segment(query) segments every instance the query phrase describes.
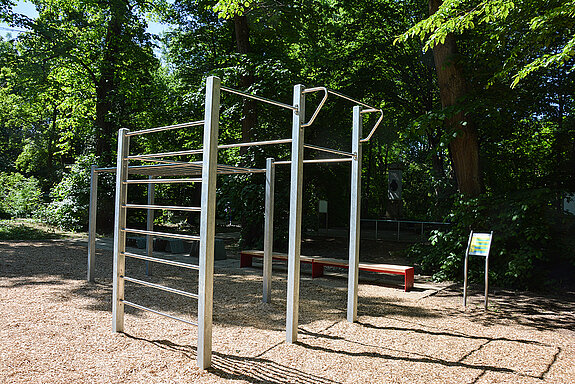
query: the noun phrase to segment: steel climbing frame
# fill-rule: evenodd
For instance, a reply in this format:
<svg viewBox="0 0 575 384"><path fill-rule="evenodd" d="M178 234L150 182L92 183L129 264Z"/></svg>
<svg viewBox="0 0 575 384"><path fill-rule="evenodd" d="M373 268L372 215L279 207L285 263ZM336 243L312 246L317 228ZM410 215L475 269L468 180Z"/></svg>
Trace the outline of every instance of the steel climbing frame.
<svg viewBox="0 0 575 384"><path fill-rule="evenodd" d="M88 232L89 236L88 241L88 255L87 276L87 280L92 283L95 279L94 272L95 272L96 250L95 246L96 234L97 204L98 177L97 166L92 164L91 169L90 189L89 212L89 227Z"/></svg>
<svg viewBox="0 0 575 384"><path fill-rule="evenodd" d="M294 86L293 105L289 105L221 86L219 78L209 77L206 84L205 120L132 132L124 128L119 131L116 177L116 203L114 241L113 325L115 331L122 332L124 328L124 305L130 306L176 319L190 324L194 323L124 300L124 282L127 281L198 299L198 366L203 369L210 367L212 350L213 276L215 228L216 179L218 173L227 174L250 172L264 172L264 170L241 169L217 164L217 149L257 145L291 143L291 161L278 162L268 158L266 165L266 214L265 233L266 255L264 262L264 300L269 302L271 286L271 252L273 240L273 206L268 203L273 200L274 165L290 163L290 206L288 256L288 273L286 319L286 342L291 343L297 341L299 302L303 164L348 161L352 163L349 272L348 283L348 321L355 321L357 316L357 289L359 254L359 223L360 201L361 144L369 139L382 120L381 115L366 139L361 138L361 114L382 111L333 91L321 88L307 90L301 85ZM130 253L125 250L127 232L147 235L148 250L151 236L165 236L200 241L200 255L199 266L185 266L199 271L198 293L194 294L154 284L125 276L125 256L177 266L181 263L151 257L149 251L146 256ZM202 182L201 221L199 236L182 235L154 232L148 221L147 231L126 228L126 209L131 208L148 209L148 219L152 216L154 209L173 209L199 211L195 207L155 206L153 199L153 189L149 189L147 205L126 203L128 184L144 183L152 186L158 183ZM218 145L219 103L222 90L292 110L292 139L271 140L258 142ZM196 166L202 171L202 178L128 180L130 170L155 171L168 170L167 176L196 165L190 163L158 160L154 158L195 154L199 154L201 150L193 150L129 156L129 141L132 136L185 127L197 126L203 124L204 128L203 161ZM353 108L353 141L352 153L304 144L304 128L311 125L326 101L328 94L334 94L368 108L362 110L359 105ZM309 121L305 123L305 94L321 90L326 93ZM347 157L342 158L303 160L304 148L323 151ZM129 160L157 161L166 163L155 166L128 166ZM88 279L93 278L94 251L90 244ZM95 192L91 200L91 228L95 227ZM92 191L97 192L97 172L92 168Z"/></svg>
<svg viewBox="0 0 575 384"><path fill-rule="evenodd" d="M219 78L209 77L206 83L206 95L204 127L203 157L201 165L197 164L202 173L202 178L170 179L158 179L150 175L148 179L129 179L129 174L140 171L160 173L165 169L171 175L195 165L191 163L170 161L157 166L129 166L129 160L157 161L156 157L176 156L187 154L197 154L198 150L129 156L129 138L133 136L186 127L197 126L201 122L194 122L130 132L126 129L119 130L118 149L118 157L116 170L116 203L114 241L113 327L116 332L124 331L124 306L126 305L198 326L198 366L203 369L207 368L211 365L212 343L213 280L215 228L216 174L250 173L265 172L261 170L217 165L217 149L274 144L293 143L293 139L286 139L247 143L218 145L219 106L221 87ZM198 294L191 293L125 276L125 257L130 257L150 262L156 262L199 270ZM198 324L134 303L124 300L124 281L198 299ZM148 246L153 235L199 241L199 265L194 266L152 257L148 251L147 256L126 252L126 233L133 233L146 236ZM154 194L153 185L161 183L177 183L179 182L202 182L202 196L201 207L160 206L154 204ZM201 211L199 236L157 232L153 231L152 220L155 209L166 209L190 211ZM299 102L292 106L258 97L251 98L293 110L294 118L294 131L302 131L303 105L302 86L295 86L299 91ZM148 224L146 230L126 228L126 213L129 208L147 209L148 215ZM148 204L127 204L127 189L129 184L148 184ZM301 222L301 176L300 174L295 195L299 203L297 227ZM296 141L296 157L300 157L300 168L303 149L303 136ZM244 96L251 97L247 94L227 88L224 90ZM97 183L97 173L93 172L93 182ZM295 168L296 180L300 169ZM96 204L92 205L94 219ZM96 192L92 197L96 200Z"/></svg>
<svg viewBox="0 0 575 384"><path fill-rule="evenodd" d="M352 149L351 153L316 146L304 145L302 147L311 147L332 153L350 156L341 158L317 159L302 160L297 168L301 177L303 173L303 164L318 163L351 162L350 226L348 283L347 320L351 322L357 321L359 261L361 185L361 166L362 154L361 150L362 120L362 111L360 106L355 106L353 110L352 129ZM292 164L292 189L297 182L294 176L294 170L293 161L275 161L269 157L266 168L265 218L264 231L263 285L262 294L262 301L270 303L271 297L272 264L273 244L273 221L275 165ZM299 268L289 264L290 258L288 253L288 303L298 301L298 293L296 287L300 277ZM297 341L297 311L290 321L290 309L287 308L286 342L291 343ZM294 236L290 220L290 246L294 246L291 241ZM299 247L294 252L293 260L299 259ZM293 208L290 204L290 218L295 217ZM299 244L301 243L301 238L292 240ZM295 151L292 151L292 160L295 156ZM294 284L294 288L290 290L290 284ZM298 134L303 137L303 131Z"/></svg>
<svg viewBox="0 0 575 384"><path fill-rule="evenodd" d="M124 300L125 281L189 297L198 299L198 366L203 369L207 368L211 363L213 293L213 273L215 226L215 206L217 167L217 146L218 136L220 81L214 77L209 77L206 84L206 94L202 175L202 200L200 210L201 217L200 236L154 232L150 219L154 208L164 209L154 205L153 184L157 179L148 178L148 205L127 204L129 148L129 137L138 134L157 132L161 129L142 130L131 134L126 128L119 131L116 183L114 246L113 303L113 329L117 332L124 332L124 306L126 305L179 320L190 324L194 323ZM159 285L125 276L125 256L134 257L147 261L154 261L177 266L181 263L167 261L153 258L149 255L151 236L163 236L200 241L200 251L199 266L191 269L199 269L198 294ZM146 230L126 228L126 214L127 208L148 208L148 224ZM148 243L148 256L126 253L126 233L135 233L145 235ZM187 210L192 207L164 207L169 208L183 208ZM163 129L173 129L174 125Z"/></svg>
<svg viewBox="0 0 575 384"><path fill-rule="evenodd" d="M297 341L299 306L300 264L301 236L302 205L303 195L303 160L304 138L304 129L302 125L305 119L305 95L303 92L304 88L301 84L294 87L293 104L298 109L293 111L292 134L291 166L290 175L290 203L288 251L288 271L286 317L286 343L292 343Z"/></svg>
<svg viewBox="0 0 575 384"><path fill-rule="evenodd" d="M113 328L115 332L123 332L124 328L124 290L125 284L124 277L125 273L126 221L126 210L124 207L127 197L127 184L124 183L128 176L128 162L127 158L129 151L129 136L126 136L128 129L124 128L119 130L118 137L117 167L116 176L115 218L114 223L113 270L113 289L112 306Z"/></svg>
<svg viewBox="0 0 575 384"><path fill-rule="evenodd" d="M200 235L199 258L200 273L199 271L198 334L197 364L200 368L206 369L211 365L212 345L212 321L213 299L213 277L215 230L215 216L217 165L220 92L220 79L215 77L208 77L206 85L203 154Z"/></svg>
<svg viewBox="0 0 575 384"><path fill-rule="evenodd" d="M274 159L269 157L266 161L265 196L264 233L264 250L263 273L263 286L262 301L266 303L271 303L271 287L272 265L273 239L274 198L275 184L275 172Z"/></svg>
<svg viewBox="0 0 575 384"><path fill-rule="evenodd" d="M360 230L361 183L362 155L361 146L362 124L361 107L356 105L353 109L352 150L354 155L351 166L350 221L349 247L348 280L347 321L352 322L357 321L358 290L359 268Z"/></svg>

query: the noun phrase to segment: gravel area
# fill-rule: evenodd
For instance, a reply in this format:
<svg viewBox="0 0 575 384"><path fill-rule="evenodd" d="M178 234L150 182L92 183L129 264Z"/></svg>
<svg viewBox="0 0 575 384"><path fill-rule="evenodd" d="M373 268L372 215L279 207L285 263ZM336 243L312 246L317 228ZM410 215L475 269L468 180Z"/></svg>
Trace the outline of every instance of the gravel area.
<svg viewBox="0 0 575 384"><path fill-rule="evenodd" d="M490 309L486 314L482 309L481 286L472 291L471 303L465 311L461 305L461 287L457 285L435 285L416 280L416 290L406 293L393 281L367 276L360 285L359 322L352 324L345 321L347 283L343 272L312 280L304 266L301 282L299 340L290 346L284 342L286 277L284 268L277 268L272 287L272 304L261 303L261 268L240 268L236 258L216 262L214 296L213 367L203 372L196 367L196 329L192 326L146 312L127 309L124 334L111 331L111 295L112 255L109 249L98 249L96 283L86 282L86 245L76 241L51 241L23 242L0 242L0 383L373 383L575 383L575 295L544 296L521 292L495 291L490 298ZM195 319L197 303L193 300L126 283L126 299L188 319ZM182 289L196 291L196 272L160 265L154 267L153 276L146 276L142 261L128 260L127 275Z"/></svg>

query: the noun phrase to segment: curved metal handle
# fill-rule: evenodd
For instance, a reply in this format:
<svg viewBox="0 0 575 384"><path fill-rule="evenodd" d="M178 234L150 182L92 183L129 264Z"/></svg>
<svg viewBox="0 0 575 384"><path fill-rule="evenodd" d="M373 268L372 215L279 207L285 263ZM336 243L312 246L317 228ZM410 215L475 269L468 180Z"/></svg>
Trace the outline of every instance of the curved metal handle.
<svg viewBox="0 0 575 384"><path fill-rule="evenodd" d="M308 122L301 125L301 127L307 127L312 125L319 113L326 101L328 97L328 91L326 87L316 87L314 88L307 89L302 93L310 93L319 91L323 91L324 92L324 96L322 100L319 104L314 113Z"/></svg>
<svg viewBox="0 0 575 384"><path fill-rule="evenodd" d="M360 140L360 143L363 143L369 141L376 130L382 121L383 119L383 111L380 109L375 109L371 110L366 110L362 111L362 113L379 112L380 112L380 116L379 118L374 125L367 137L364 138Z"/></svg>
<svg viewBox="0 0 575 384"><path fill-rule="evenodd" d="M332 94L336 96L347 100L367 108L361 111L361 113L368 113L379 112L380 116L372 128L368 136L360 140L360 144L369 141L381 123L383 119L383 111L380 109L352 98L339 92L328 89L325 87L316 87L312 88L306 89L302 93L311 93L319 91L323 91L325 93L322 100L316 109L310 120L306 123L301 126L306 127L312 125L327 99L329 94Z"/></svg>

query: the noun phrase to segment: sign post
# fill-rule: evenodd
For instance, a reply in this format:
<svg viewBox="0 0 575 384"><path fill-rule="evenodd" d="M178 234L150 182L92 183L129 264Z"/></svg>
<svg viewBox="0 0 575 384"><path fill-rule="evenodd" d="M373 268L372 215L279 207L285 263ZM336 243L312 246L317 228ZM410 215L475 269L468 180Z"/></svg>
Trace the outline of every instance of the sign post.
<svg viewBox="0 0 575 384"><path fill-rule="evenodd" d="M323 214L325 214L325 224L326 232L327 234L328 226L328 201L324 200L319 200L319 202L318 213Z"/></svg>
<svg viewBox="0 0 575 384"><path fill-rule="evenodd" d="M468 259L470 255L477 256L481 256L485 257L485 296L484 307L487 311L488 301L488 275L489 255L492 237L493 232L487 233L474 233L473 230L470 234L464 262L464 284L463 301L464 307L466 307L467 295L468 265Z"/></svg>

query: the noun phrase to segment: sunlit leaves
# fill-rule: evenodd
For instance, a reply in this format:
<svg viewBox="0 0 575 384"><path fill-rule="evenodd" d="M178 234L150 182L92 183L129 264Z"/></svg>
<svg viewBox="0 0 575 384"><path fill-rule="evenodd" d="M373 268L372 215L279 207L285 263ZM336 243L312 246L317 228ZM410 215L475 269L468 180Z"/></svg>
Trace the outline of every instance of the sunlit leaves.
<svg viewBox="0 0 575 384"><path fill-rule="evenodd" d="M424 42L424 50L432 48L438 44L443 44L450 34L459 35L471 31L488 38L515 33L523 34L519 42L521 49L506 61L506 67L500 69L502 73L510 72L509 66L515 67L511 86L515 87L520 81L539 69L564 65L575 55L575 0L553 0L549 1L525 0L445 0L434 14L419 22L397 37L396 42L404 42L412 38L417 38ZM517 23L522 23L529 29L525 31L515 31ZM480 28L489 32L485 34L475 31ZM521 58L529 53L528 62Z"/></svg>

